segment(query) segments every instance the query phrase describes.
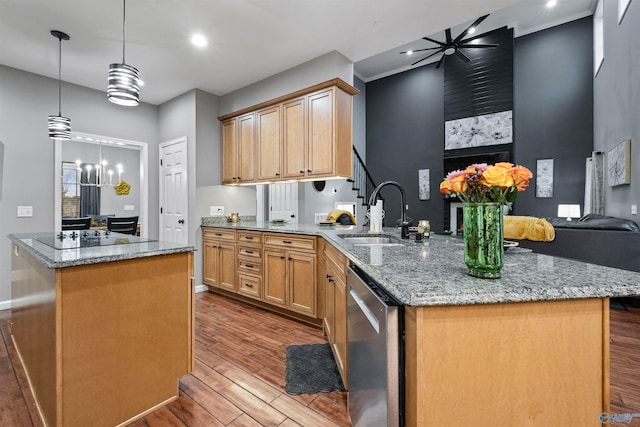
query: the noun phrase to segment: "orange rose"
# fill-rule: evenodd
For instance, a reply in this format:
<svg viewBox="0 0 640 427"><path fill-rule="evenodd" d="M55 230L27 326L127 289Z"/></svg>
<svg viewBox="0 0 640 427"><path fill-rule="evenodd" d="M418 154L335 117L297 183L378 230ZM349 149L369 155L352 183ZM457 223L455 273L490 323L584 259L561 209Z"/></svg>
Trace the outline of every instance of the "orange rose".
<svg viewBox="0 0 640 427"><path fill-rule="evenodd" d="M459 175L453 177L449 179L450 190L457 193L466 192L468 188L466 180L466 177L463 175Z"/></svg>
<svg viewBox="0 0 640 427"><path fill-rule="evenodd" d="M483 174L480 182L487 187L510 187L514 185L514 179L510 172L513 166L509 163L503 162L492 166L489 166Z"/></svg>
<svg viewBox="0 0 640 427"><path fill-rule="evenodd" d="M520 165L516 165L511 171L515 184L519 191L524 191L528 185L530 180L533 176L532 172L527 168Z"/></svg>
<svg viewBox="0 0 640 427"><path fill-rule="evenodd" d="M441 182L440 187L440 192L441 194L446 195L450 194L451 187L449 181L445 180Z"/></svg>

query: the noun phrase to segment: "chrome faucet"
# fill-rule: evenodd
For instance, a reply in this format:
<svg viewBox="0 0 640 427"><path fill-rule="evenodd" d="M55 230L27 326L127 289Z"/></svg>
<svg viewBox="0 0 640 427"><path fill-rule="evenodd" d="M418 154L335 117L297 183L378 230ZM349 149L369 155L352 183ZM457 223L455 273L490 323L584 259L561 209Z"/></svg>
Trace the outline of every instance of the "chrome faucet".
<svg viewBox="0 0 640 427"><path fill-rule="evenodd" d="M398 188L401 194L401 211L402 213L400 227L401 225L401 236L404 240L409 238L409 224L407 218L407 210L405 190L403 188L398 182L394 181L384 181L377 186L373 191L370 197L369 202L370 207L376 204L378 195L380 189L388 185L394 186Z"/></svg>

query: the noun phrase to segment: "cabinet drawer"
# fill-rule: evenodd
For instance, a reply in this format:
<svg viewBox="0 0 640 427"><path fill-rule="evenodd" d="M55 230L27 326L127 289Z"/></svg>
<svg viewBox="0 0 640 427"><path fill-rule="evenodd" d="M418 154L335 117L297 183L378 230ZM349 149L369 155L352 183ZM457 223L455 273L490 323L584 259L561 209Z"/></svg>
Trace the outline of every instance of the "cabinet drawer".
<svg viewBox="0 0 640 427"><path fill-rule="evenodd" d="M232 230L217 228L213 228L203 227L203 239L206 240L211 240L211 239L228 241L235 242L236 240L236 231Z"/></svg>
<svg viewBox="0 0 640 427"><path fill-rule="evenodd" d="M238 231L238 239L237 237L238 242L249 243L262 244L262 233L260 232L244 231Z"/></svg>
<svg viewBox="0 0 640 427"><path fill-rule="evenodd" d="M325 242L324 249L325 262L328 264L331 260L339 271L336 271L344 278L346 274L347 258L335 248L327 242Z"/></svg>
<svg viewBox="0 0 640 427"><path fill-rule="evenodd" d="M296 235L273 233L265 233L264 238L264 245L266 245L281 248L288 248L300 250L315 251L316 249L316 236L310 236Z"/></svg>
<svg viewBox="0 0 640 427"><path fill-rule="evenodd" d="M262 295L262 280L260 277L251 275L252 274L246 274L239 272L238 275L238 293L255 299L261 299Z"/></svg>
<svg viewBox="0 0 640 427"><path fill-rule="evenodd" d="M262 256L262 248L258 247L244 246L239 246L238 249L238 255L239 257L255 259L260 260Z"/></svg>
<svg viewBox="0 0 640 427"><path fill-rule="evenodd" d="M260 274L262 265L261 260L257 260L240 258L238 260L238 270L254 274Z"/></svg>

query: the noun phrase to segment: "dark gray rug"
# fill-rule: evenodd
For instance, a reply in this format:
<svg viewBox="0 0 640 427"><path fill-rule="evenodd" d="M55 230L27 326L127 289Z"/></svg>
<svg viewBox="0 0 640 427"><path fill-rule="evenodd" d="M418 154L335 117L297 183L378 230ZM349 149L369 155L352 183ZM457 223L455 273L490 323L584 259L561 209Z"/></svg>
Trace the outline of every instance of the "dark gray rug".
<svg viewBox="0 0 640 427"><path fill-rule="evenodd" d="M287 347L286 352L286 381L285 390L290 394L310 394L322 392L340 391L344 391L344 387L330 348L330 344L309 344L305 345L295 345Z"/></svg>

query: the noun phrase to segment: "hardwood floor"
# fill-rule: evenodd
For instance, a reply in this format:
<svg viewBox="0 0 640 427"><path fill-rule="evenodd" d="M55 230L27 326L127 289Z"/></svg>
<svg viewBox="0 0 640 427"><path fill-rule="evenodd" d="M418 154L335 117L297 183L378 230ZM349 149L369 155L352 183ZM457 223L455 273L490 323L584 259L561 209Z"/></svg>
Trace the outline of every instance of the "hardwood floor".
<svg viewBox="0 0 640 427"><path fill-rule="evenodd" d="M292 396L285 393L285 350L288 345L326 342L320 329L286 319L261 309L226 299L211 293L199 293L196 298L196 359L194 372L180 379L180 398L129 425L133 427L178 426L346 426L350 425L346 405L346 392L339 392ZM629 307L629 311L611 310L611 413L640 413L640 309ZM0 426L42 426L23 370L10 337L10 310L0 311ZM630 425L640 425L640 420L635 417Z"/></svg>

